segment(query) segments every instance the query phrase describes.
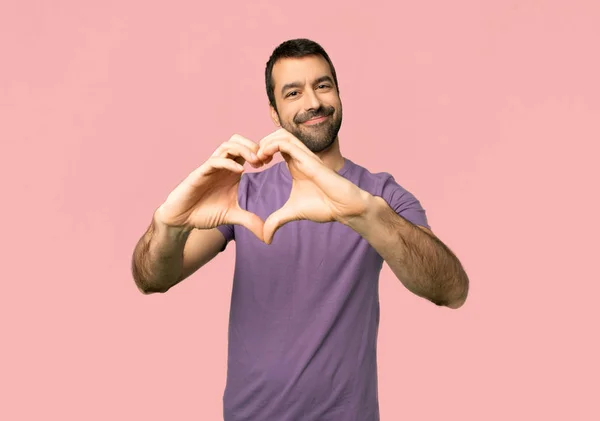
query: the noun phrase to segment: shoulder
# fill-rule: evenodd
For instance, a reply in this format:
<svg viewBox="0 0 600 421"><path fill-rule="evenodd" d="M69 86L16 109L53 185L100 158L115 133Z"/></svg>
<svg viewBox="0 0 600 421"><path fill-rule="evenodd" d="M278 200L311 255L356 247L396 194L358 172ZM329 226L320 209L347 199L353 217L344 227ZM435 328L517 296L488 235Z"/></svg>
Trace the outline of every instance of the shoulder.
<svg viewBox="0 0 600 421"><path fill-rule="evenodd" d="M388 172L380 172L374 173L361 166L351 162L351 170L348 171L347 178L364 190L375 196L383 198L394 211L414 224L428 228L429 226L425 210L420 202L414 194L398 183L392 174Z"/></svg>
<svg viewBox="0 0 600 421"><path fill-rule="evenodd" d="M381 196L389 185L394 185L402 189L402 188L395 180L391 173L385 172L372 172L366 168L348 159L346 159L348 167L347 171L342 175L362 189L374 195Z"/></svg>

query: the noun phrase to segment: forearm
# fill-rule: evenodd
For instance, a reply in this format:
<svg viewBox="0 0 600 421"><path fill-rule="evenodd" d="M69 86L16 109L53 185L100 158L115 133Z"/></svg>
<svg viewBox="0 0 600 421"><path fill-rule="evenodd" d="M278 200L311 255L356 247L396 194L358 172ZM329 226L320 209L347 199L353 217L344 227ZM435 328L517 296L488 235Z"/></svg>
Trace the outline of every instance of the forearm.
<svg viewBox="0 0 600 421"><path fill-rule="evenodd" d="M468 278L460 262L450 249L437 238L399 216L382 198L372 196L366 213L360 217L354 219L348 225L364 237L383 258L401 282L412 292L437 304L455 308L460 307L465 301L468 291Z"/></svg>
<svg viewBox="0 0 600 421"><path fill-rule="evenodd" d="M179 282L183 268L183 253L186 241L191 231L166 226L158 221L155 214L151 224L147 231L137 244L132 259L132 273L136 284L141 291L146 294L166 291L174 285Z"/></svg>

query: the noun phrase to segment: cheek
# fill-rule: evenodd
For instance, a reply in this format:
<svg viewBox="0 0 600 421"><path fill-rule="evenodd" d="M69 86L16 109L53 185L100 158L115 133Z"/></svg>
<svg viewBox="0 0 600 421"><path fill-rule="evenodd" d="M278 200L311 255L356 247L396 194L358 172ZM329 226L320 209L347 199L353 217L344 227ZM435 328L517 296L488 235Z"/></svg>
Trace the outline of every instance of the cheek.
<svg viewBox="0 0 600 421"><path fill-rule="evenodd" d="M281 126L290 124L290 121L294 118L292 114L291 118L288 110L279 109L279 111L277 115L277 119L279 123Z"/></svg>
<svg viewBox="0 0 600 421"><path fill-rule="evenodd" d="M292 125L293 126L297 124L294 122L295 118L301 113L294 110L288 110L284 113L280 113L282 122L288 125Z"/></svg>
<svg viewBox="0 0 600 421"><path fill-rule="evenodd" d="M339 102L334 105L335 109L335 111L336 115L340 116L342 113L342 104Z"/></svg>

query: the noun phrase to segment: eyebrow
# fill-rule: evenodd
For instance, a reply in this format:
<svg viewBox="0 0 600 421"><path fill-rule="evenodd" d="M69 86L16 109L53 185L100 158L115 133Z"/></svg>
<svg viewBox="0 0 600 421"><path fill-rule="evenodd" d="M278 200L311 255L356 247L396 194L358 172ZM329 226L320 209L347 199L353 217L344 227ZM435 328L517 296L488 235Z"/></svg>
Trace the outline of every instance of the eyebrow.
<svg viewBox="0 0 600 421"><path fill-rule="evenodd" d="M304 85L302 84L304 83L296 81L298 82L293 82L286 84L282 87L281 91L282 95L286 90L293 88L298 88ZM314 81L314 84L318 84L326 81L334 85L334 83L331 77L326 75L318 78Z"/></svg>

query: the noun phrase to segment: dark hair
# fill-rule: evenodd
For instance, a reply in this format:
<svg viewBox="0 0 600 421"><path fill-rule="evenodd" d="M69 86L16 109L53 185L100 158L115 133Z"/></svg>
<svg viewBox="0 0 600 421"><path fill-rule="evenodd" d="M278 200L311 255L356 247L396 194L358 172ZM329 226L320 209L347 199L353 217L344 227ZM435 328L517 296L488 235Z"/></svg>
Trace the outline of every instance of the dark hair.
<svg viewBox="0 0 600 421"><path fill-rule="evenodd" d="M322 47L317 43L308 39L293 39L281 43L273 52L266 65L265 76L266 90L270 105L276 109L276 105L274 93L274 85L272 77L272 69L277 60L284 58L300 58L310 56L321 55L329 64L335 85L339 94L339 88L335 69L328 55Z"/></svg>

